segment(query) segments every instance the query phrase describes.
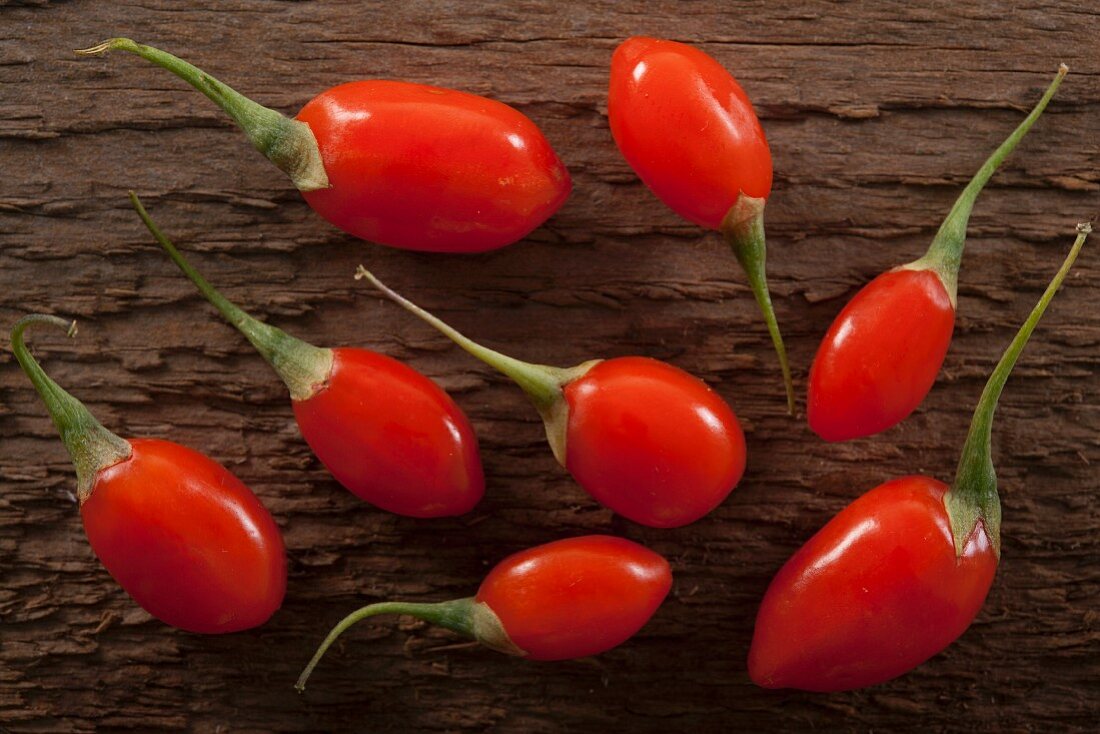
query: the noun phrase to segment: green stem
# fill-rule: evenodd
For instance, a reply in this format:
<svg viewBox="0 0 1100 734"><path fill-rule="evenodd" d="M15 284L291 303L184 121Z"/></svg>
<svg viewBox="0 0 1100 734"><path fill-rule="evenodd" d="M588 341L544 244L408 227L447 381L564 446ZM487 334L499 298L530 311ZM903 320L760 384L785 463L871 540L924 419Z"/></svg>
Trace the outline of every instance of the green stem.
<svg viewBox="0 0 1100 734"><path fill-rule="evenodd" d="M113 50L121 50L135 54L171 72L201 92L228 114L246 134L256 148L288 175L300 190L309 191L326 188L330 185L324 167L316 138L307 124L254 102L186 61L153 47L137 43L127 38L113 38L87 49L75 50L78 55L101 55Z"/></svg>
<svg viewBox="0 0 1100 734"><path fill-rule="evenodd" d="M788 412L792 417L795 413L795 398L792 378L785 346L779 328L770 296L766 275L766 242L763 216L765 200L741 194L722 222L720 229L746 274L751 288L762 313L780 363L787 398Z"/></svg>
<svg viewBox="0 0 1100 734"><path fill-rule="evenodd" d="M581 377L601 360L591 360L570 368L561 368L524 362L502 354L476 343L433 315L409 301L385 285L361 264L354 275L356 279L366 279L393 301L432 326L449 338L467 352L512 379L528 396L544 421L547 438L556 459L562 466L566 466L566 445L568 422L568 404L564 397L563 389L565 385Z"/></svg>
<svg viewBox="0 0 1100 734"><path fill-rule="evenodd" d="M386 614L408 615L454 631L466 637L476 638L475 621L477 601L472 597L452 601L435 603L384 602L367 605L348 615L335 626L318 648L298 679L294 687L300 692L304 691L306 682L321 659L334 642L349 628L366 618Z"/></svg>
<svg viewBox="0 0 1100 734"><path fill-rule="evenodd" d="M52 316L35 314L23 317L15 325L11 333L11 347L16 359L42 399L69 453L77 473L77 496L81 505L90 497L96 474L102 469L127 459L132 455L132 448L128 442L103 427L83 404L63 389L48 376L29 352L24 341L24 332L30 325L45 324L65 329L71 338L76 332L76 323Z"/></svg>
<svg viewBox="0 0 1100 734"><path fill-rule="evenodd" d="M540 411L549 410L562 400L562 387L578 376L574 372L577 368L570 369L527 363L502 354L476 343L430 313L421 308L386 286L361 264L356 270L355 279L366 279L390 299L435 328L468 353L507 376L517 383Z"/></svg>
<svg viewBox="0 0 1100 734"><path fill-rule="evenodd" d="M129 191L130 199L139 216L162 248L212 305L249 340L287 385L294 400L306 400L317 392L327 380L332 368L333 358L332 350L317 347L291 336L282 330L259 321L226 299L192 267L172 243L157 227L134 192Z"/></svg>
<svg viewBox="0 0 1100 734"><path fill-rule="evenodd" d="M937 273L944 284L952 303L956 303L958 273L965 244L967 226L975 202L980 192L1007 157L1017 146L1041 115L1056 92L1068 70L1066 64L1061 64L1055 77L1038 103L1020 124L983 164L959 196L937 233L925 255L904 267L908 269L932 269Z"/></svg>
<svg viewBox="0 0 1100 734"><path fill-rule="evenodd" d="M944 499L951 521L957 555L961 556L966 543L978 521L982 521L998 558L1000 554L1000 533L1001 511L991 452L991 430L997 403L1010 374L1033 331L1071 268L1092 229L1090 223L1078 224L1078 235L1066 259L992 372L980 398L961 455L954 483Z"/></svg>

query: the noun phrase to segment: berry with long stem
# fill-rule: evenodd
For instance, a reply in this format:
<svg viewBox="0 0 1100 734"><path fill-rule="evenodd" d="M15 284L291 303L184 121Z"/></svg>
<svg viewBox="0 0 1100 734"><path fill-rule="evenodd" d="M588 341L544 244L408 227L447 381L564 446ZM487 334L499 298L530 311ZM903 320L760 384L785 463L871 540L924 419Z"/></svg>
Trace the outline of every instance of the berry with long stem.
<svg viewBox="0 0 1100 734"><path fill-rule="evenodd" d="M868 436L890 428L906 418L919 406L933 385L949 348L956 316L958 272L965 244L967 225L977 197L997 169L1037 121L1056 92L1067 70L1064 64L1034 109L987 159L957 199L923 257L878 276L858 292L831 324L815 357L809 376L807 417L811 428L827 441L839 441Z"/></svg>
<svg viewBox="0 0 1100 734"><path fill-rule="evenodd" d="M31 326L49 325L75 333L75 324L53 316L35 314L19 319L11 333L11 350L42 399L72 459L77 475L77 493L82 521L91 546L106 569L142 608L163 622L188 631L213 634L239 631L261 625L281 606L286 586L286 561L282 537L274 521L255 495L233 474L203 454L171 441L147 438L123 439L102 426L86 407L49 377L27 349L24 332Z"/></svg>
<svg viewBox="0 0 1100 734"><path fill-rule="evenodd" d="M555 457L599 503L636 522L655 527L677 527L705 516L726 498L745 469L746 453L743 433L736 416L724 400L698 379L666 363L640 356L588 361L570 368L526 363L480 345L384 285L361 265L355 278L365 278L388 297L444 334L467 352L514 380L529 397L545 423L546 434Z"/></svg>
<svg viewBox="0 0 1100 734"><path fill-rule="evenodd" d="M258 150L286 173L315 212L342 230L360 238L402 249L458 253L479 252L499 248L522 239L562 206L571 189L570 175L540 130L529 118L508 105L477 95L427 85L385 80L352 81L323 91L307 103L293 119L254 102L190 63L159 49L124 38L113 38L76 53L90 57L116 50L129 52L168 70L208 97L234 120Z"/></svg>
<svg viewBox="0 0 1100 734"><path fill-rule="evenodd" d="M720 232L745 272L777 354L786 390L788 413L795 414L795 398L787 354L774 311L766 275L766 243L763 212L772 187L772 161L766 137L749 98L733 76L712 57L688 44L646 37L631 37L619 45L611 59L608 105L609 126L619 150L644 183L677 214L705 228Z"/></svg>
<svg viewBox="0 0 1100 734"><path fill-rule="evenodd" d="M420 518L460 515L470 510L484 495L484 477L476 437L466 415L440 387L417 371L389 357L369 350L346 347L332 349L317 347L255 319L222 296L188 262L151 219L138 198L131 192L132 204L156 241L206 299L256 347L288 387L298 425L309 446L334 477L353 494L389 512Z"/></svg>
<svg viewBox="0 0 1100 734"><path fill-rule="evenodd" d="M448 629L498 651L535 660L561 660L598 654L617 646L634 635L650 619L671 589L672 577L668 562L660 555L626 539L601 534L559 540L515 553L494 566L473 597L435 603L385 602L370 604L348 615L333 628L300 675L295 688L302 692L308 679L328 649L346 630L367 618L385 614L408 615Z"/></svg>

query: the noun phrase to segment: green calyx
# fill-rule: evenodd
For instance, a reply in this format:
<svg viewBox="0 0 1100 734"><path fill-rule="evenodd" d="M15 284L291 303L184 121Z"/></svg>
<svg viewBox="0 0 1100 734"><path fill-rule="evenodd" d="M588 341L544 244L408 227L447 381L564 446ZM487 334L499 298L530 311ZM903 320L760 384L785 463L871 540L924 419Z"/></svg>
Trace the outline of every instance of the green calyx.
<svg viewBox="0 0 1100 734"><path fill-rule="evenodd" d="M113 38L92 47L74 51L80 55L92 56L101 55L113 50L120 50L135 54L175 74L206 96L228 114L246 134L257 149L288 175L300 191L311 191L330 187L316 138L308 124L256 103L189 63L156 48L137 43L127 38Z"/></svg>
<svg viewBox="0 0 1100 734"><path fill-rule="evenodd" d="M566 462L566 432L568 420L568 405L563 392L563 387L582 376L602 360L591 360L570 368L562 368L524 362L502 354L476 343L433 315L408 300L385 285L361 264L355 274L355 279L366 279L390 299L435 328L467 352L512 379L528 396L544 421L548 441L558 462L564 466Z"/></svg>
<svg viewBox="0 0 1100 734"><path fill-rule="evenodd" d="M720 230L747 275L750 286L762 313L780 363L787 397L788 413L793 416L795 412L795 399L792 379L787 354L774 312L766 277L766 244L763 215L766 201L762 198L749 197L742 193L726 215L720 226Z"/></svg>
<svg viewBox="0 0 1100 734"><path fill-rule="evenodd" d="M45 324L66 330L70 338L76 334L76 324L54 316L36 314L23 317L14 326L11 333L11 348L18 362L44 402L76 469L78 501L82 504L91 496L96 474L103 469L128 459L132 454L132 448L128 442L103 427L83 404L63 389L46 374L39 364L30 354L24 340L24 333L30 325Z"/></svg>
<svg viewBox="0 0 1100 734"><path fill-rule="evenodd" d="M994 173L1017 146L1041 115L1056 92L1068 70L1067 65L1061 64L1056 76L1038 103L1020 124L983 164L959 196L937 233L925 255L921 258L902 267L906 269L918 270L931 269L941 278L953 306L957 303L957 287L958 273L964 248L968 222L977 197Z"/></svg>
<svg viewBox="0 0 1100 734"><path fill-rule="evenodd" d="M307 680L328 649L347 629L366 618L386 614L408 615L453 631L465 637L473 639L490 648L510 655L525 656L526 652L514 644L508 636L496 614L484 603L472 597L436 603L382 602L365 606L348 615L335 626L319 647L297 680L295 687L298 692L304 691Z"/></svg>
<svg viewBox="0 0 1100 734"><path fill-rule="evenodd" d="M150 232L168 255L213 306L250 341L286 384L293 400L302 401L311 397L324 387L331 373L334 357L331 349L317 347L291 336L282 330L259 321L226 299L193 268L150 218L137 196L132 191L128 194L135 209Z"/></svg>
<svg viewBox="0 0 1100 734"><path fill-rule="evenodd" d="M1012 370L1040 319L1071 268L1092 228L1090 224L1078 224L1078 235L1066 259L992 372L980 398L961 455L954 484L943 498L950 520L957 556L961 557L968 540L980 521L991 541L996 557L1000 557L1000 536L1001 510L991 452L991 428L998 400Z"/></svg>

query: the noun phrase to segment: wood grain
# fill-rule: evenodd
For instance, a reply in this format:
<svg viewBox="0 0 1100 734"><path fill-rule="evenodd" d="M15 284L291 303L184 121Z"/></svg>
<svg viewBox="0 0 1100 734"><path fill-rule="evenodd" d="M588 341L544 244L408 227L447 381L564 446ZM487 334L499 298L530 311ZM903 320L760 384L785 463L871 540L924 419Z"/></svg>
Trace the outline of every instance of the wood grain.
<svg viewBox="0 0 1100 734"><path fill-rule="evenodd" d="M773 572L814 530L859 493L890 477L921 471L948 480L985 376L1072 243L1074 223L1100 212L1100 12L1090 4L1033 0L722 2L297 3L232 0L201 8L160 0L109 3L0 1L0 324L34 310L77 317L83 328L74 342L40 331L33 344L48 370L120 434L168 437L210 453L257 491L285 531L291 572L285 607L261 630L225 637L200 637L168 629L139 610L99 566L82 534L71 466L37 397L7 351L0 360L0 730L18 732L593 731L1049 731L1088 730L1100 720L1100 503L1098 243L1089 244L1008 384L997 419L995 450L1004 503L1004 558L995 586L977 622L954 646L902 679L867 690L828 696L762 691L749 683L744 663L757 604ZM801 390L817 341L844 301L874 274L920 255L965 180L1032 106L1062 60L1072 71L1047 113L978 200L961 277L958 329L941 378L922 408L904 424L873 439L828 446L786 415L775 357L737 264L717 240L666 211L634 177L607 132L605 89L609 56L619 40L648 33L697 43L734 71L757 105L775 157L776 183L768 214L772 290ZM125 34L184 56L263 103L292 112L325 86L360 77L392 77L466 89L513 104L540 124L574 175L575 191L561 212L522 244L477 257L424 256L357 243L325 224L212 106L177 80L129 55L79 60L69 50ZM670 532L640 528L597 507L552 460L535 414L517 390L350 277L360 260L401 291L479 339L525 359L568 365L591 357L638 353L666 359L704 378L732 403L747 430L750 468L729 501L702 522ZM322 345L363 344L406 361L439 381L468 412L480 436L489 484L485 501L468 517L423 523L374 511L334 484L299 439L282 385L244 340L218 319L151 241L125 199L128 187L139 191L153 215L211 281L252 313ZM358 627L326 658L303 697L290 685L329 625L361 603L391 597L428 601L468 595L495 561L533 543L587 532L620 532L670 557L677 577L673 594L638 638L596 659L549 665L509 659L408 620L384 619Z"/></svg>

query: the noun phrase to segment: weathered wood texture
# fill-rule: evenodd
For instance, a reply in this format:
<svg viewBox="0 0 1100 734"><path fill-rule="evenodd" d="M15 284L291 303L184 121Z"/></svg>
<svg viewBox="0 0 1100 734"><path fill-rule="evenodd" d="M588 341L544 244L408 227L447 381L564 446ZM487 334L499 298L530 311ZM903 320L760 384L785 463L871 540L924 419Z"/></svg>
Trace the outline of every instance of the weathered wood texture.
<svg viewBox="0 0 1100 734"><path fill-rule="evenodd" d="M742 730L1049 731L1093 728L1100 717L1100 576L1099 241L1087 248L1015 372L998 415L994 445L1005 505L1004 558L994 589L974 626L951 648L904 678L869 690L828 696L762 691L749 683L744 663L758 600L783 560L845 503L886 478L918 471L949 479L983 379L1065 254L1076 222L1100 212L1100 16L1093 3L1023 1L729 2L290 3L235 0L200 9L165 0L0 4L0 325L30 310L75 316L83 325L75 342L39 330L33 347L51 373L121 434L169 437L211 453L254 487L285 530L291 573L285 606L262 630L225 637L201 637L171 630L140 611L99 566L82 534L71 467L39 400L6 351L0 359L0 730L18 732L188 729L194 731L731 731ZM920 255L962 184L1037 99L1061 60L1073 69L1050 109L978 201L961 278L959 326L941 378L918 414L883 436L830 446L785 414L774 355L736 262L717 240L659 206L618 155L607 128L605 93L609 56L620 39L641 32L695 42L733 70L757 104L775 156L776 184L768 214L773 292L801 391L816 343L842 303L875 273ZM512 103L540 124L575 176L575 192L560 213L522 244L476 258L425 256L355 243L322 221L211 105L176 79L130 55L78 60L70 51L119 33L164 46L267 104L292 112L325 86L358 77L392 77L462 88ZM593 356L639 353L666 359L704 378L731 401L747 429L751 463L741 485L718 511L692 526L667 532L636 527L599 508L553 463L536 416L516 389L350 278L360 260L414 299L487 343L528 359L568 365ZM126 201L127 187L140 191L153 214L215 284L253 312L319 344L371 345L437 378L469 413L481 438L489 485L485 502L465 518L422 523L381 513L357 501L326 476L296 432L283 387L249 346L218 318L152 243ZM586 532L621 532L670 557L677 575L673 594L639 638L595 660L535 665L459 644L449 634L388 618L360 626L324 661L305 696L294 695L292 680L330 624L358 604L386 597L435 600L470 594L492 562L533 543Z"/></svg>

